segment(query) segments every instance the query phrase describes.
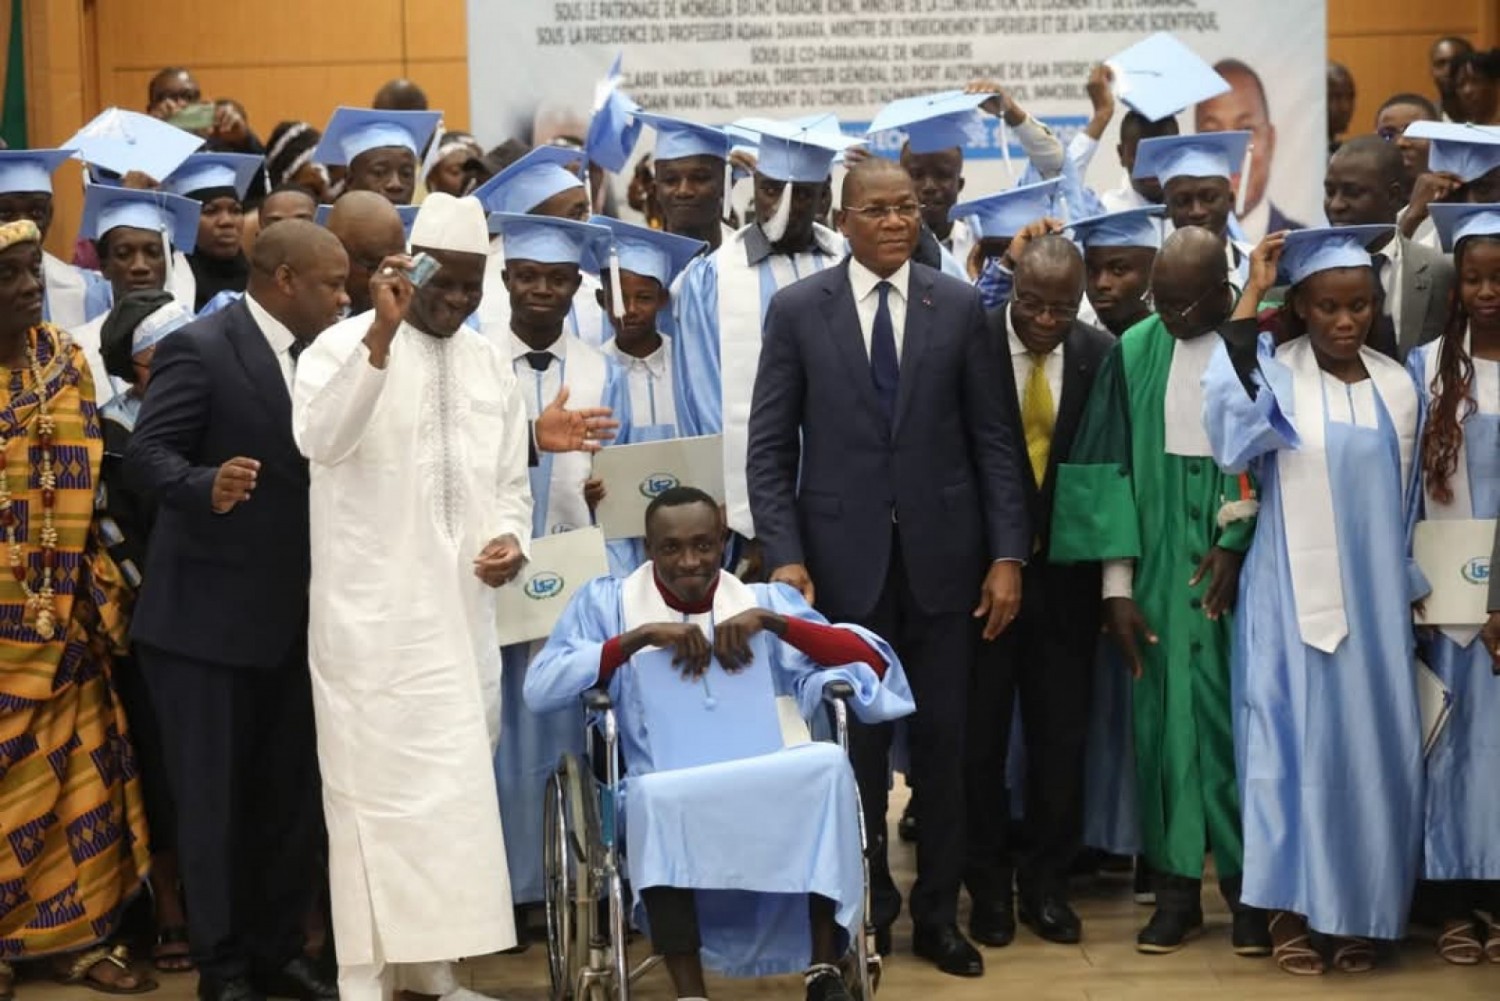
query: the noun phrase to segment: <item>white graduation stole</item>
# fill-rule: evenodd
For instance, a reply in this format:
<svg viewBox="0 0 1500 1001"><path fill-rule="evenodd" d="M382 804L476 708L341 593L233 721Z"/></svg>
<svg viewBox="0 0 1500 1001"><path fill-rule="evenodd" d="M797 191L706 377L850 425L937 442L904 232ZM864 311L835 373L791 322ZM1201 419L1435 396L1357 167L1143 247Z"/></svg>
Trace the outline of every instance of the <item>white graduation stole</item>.
<svg viewBox="0 0 1500 1001"><path fill-rule="evenodd" d="M755 267L746 264L745 238L754 225L743 228L721 246L714 257L717 274L717 312L720 359L725 496L729 527L744 536L754 538L745 471L748 445L748 423L763 334L763 321L770 297L762 297L762 269L769 268L776 291L818 271L841 258L845 252L843 237L817 224L814 228L814 240L821 253L772 254Z"/></svg>
<svg viewBox="0 0 1500 1001"><path fill-rule="evenodd" d="M1210 332L1189 340L1173 339L1173 348L1163 405L1164 431L1164 449L1167 454L1189 457L1212 457L1213 453L1204 422L1205 399L1202 379L1221 339L1216 333Z"/></svg>
<svg viewBox="0 0 1500 1001"><path fill-rule="evenodd" d="M1449 479L1452 498L1447 502L1440 501L1429 491L1424 477L1425 517L1431 520L1472 520L1474 516L1468 464L1468 437L1466 433L1461 440L1454 470ZM1500 414L1500 381L1494 378L1497 368L1476 360L1470 396L1477 404L1475 416ZM1438 377L1442 341L1438 341L1426 350L1422 385L1436 398L1432 388ZM1467 647L1480 632L1480 626L1443 626L1440 630L1460 647ZM1464 344L1465 353L1470 351L1469 334L1466 330Z"/></svg>
<svg viewBox="0 0 1500 1001"><path fill-rule="evenodd" d="M1324 377L1307 336L1302 336L1278 348L1275 356L1291 371L1293 387L1293 419L1301 444L1298 449L1281 451L1278 456L1291 581L1302 642L1326 653L1333 653L1349 633L1338 553L1338 542L1326 447L1326 425L1329 419L1325 400ZM1361 355L1375 394L1384 405L1398 435L1402 486L1406 483L1414 452L1419 402L1406 369L1370 348L1361 348ZM1359 426L1378 427L1374 398L1370 400L1370 412L1357 414Z"/></svg>

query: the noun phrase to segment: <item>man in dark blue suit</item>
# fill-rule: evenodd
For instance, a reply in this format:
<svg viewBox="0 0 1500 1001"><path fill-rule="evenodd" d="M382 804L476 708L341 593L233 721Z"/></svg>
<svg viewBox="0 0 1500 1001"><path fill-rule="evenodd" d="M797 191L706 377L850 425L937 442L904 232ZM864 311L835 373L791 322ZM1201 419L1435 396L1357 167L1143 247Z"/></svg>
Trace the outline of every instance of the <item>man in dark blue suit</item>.
<svg viewBox="0 0 1500 1001"><path fill-rule="evenodd" d="M983 959L956 928L956 907L965 854L963 764L966 701L979 629L993 641L1020 609L1021 566L1031 547L1021 462L997 389L1009 377L989 336L978 294L970 286L911 260L919 235L920 211L911 179L897 163L872 158L851 169L844 184L839 226L851 244L851 259L783 289L770 303L750 416L747 473L751 510L772 579L793 585L827 615L864 625L892 641L906 665L918 707L910 728L912 778L922 793L917 882L911 894L915 951L952 975L979 976ZM885 857L889 726L856 728L853 751L871 839L873 914L883 951L889 951L889 927L901 907Z"/></svg>
<svg viewBox="0 0 1500 1001"><path fill-rule="evenodd" d="M321 807L306 645L309 567L308 468L292 437L290 386L298 354L349 302L344 286L349 260L336 238L313 223L292 220L265 230L256 243L247 293L239 303L182 329L158 349L146 398L127 453L127 475L159 505L132 632L161 725L165 761L178 807L179 848L193 957L200 971L199 996L207 1001L258 1001L266 995L322 1001L338 994L303 955L303 921L319 882Z"/></svg>

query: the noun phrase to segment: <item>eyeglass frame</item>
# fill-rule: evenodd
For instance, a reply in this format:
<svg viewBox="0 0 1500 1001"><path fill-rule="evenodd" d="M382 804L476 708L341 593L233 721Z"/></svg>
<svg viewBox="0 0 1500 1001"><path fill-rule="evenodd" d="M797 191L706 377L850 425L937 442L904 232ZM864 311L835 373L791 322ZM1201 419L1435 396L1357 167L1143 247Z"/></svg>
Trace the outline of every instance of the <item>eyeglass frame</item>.
<svg viewBox="0 0 1500 1001"><path fill-rule="evenodd" d="M1193 303L1180 310L1172 310L1170 313L1158 307L1153 289L1148 289L1143 299L1148 309L1159 316L1165 321L1185 322L1210 296L1226 287L1233 288L1233 283L1227 278L1212 286L1198 297Z"/></svg>

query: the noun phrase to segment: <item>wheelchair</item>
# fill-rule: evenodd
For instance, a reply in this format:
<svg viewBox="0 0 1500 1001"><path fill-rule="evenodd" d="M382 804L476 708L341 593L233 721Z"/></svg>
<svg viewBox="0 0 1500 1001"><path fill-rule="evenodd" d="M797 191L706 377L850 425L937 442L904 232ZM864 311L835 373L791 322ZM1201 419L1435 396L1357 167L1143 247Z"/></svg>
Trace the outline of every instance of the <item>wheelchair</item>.
<svg viewBox="0 0 1500 1001"><path fill-rule="evenodd" d="M650 955L631 967L626 892L620 837L621 805L619 794L621 779L617 721L609 693L594 688L582 694L588 750L583 758L565 754L548 781L544 803L544 889L551 1001L629 1001L631 985L661 963L661 956ZM863 862L864 924L843 964L845 981L856 1001L872 1001L880 980L881 962L870 917L869 841L861 808L858 824ZM825 686L824 699L832 712L839 746L848 754L848 703L855 693L851 684L837 680Z"/></svg>

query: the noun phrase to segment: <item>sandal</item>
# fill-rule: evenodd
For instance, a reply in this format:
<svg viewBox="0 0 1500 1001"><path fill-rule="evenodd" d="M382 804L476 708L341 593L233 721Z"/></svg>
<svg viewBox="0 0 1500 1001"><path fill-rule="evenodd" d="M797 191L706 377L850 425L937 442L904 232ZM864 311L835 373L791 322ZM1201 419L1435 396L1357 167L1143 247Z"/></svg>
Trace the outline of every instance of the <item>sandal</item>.
<svg viewBox="0 0 1500 1001"><path fill-rule="evenodd" d="M1297 976L1320 976L1327 971L1322 955L1310 945L1310 933L1304 920L1288 911L1276 911L1269 922L1273 943L1272 957L1282 971ZM1285 930L1278 935L1278 926ZM1292 927L1286 930L1286 923L1291 923Z"/></svg>
<svg viewBox="0 0 1500 1001"><path fill-rule="evenodd" d="M131 967L131 957L127 946L122 945L102 946L69 956L60 957L53 971L55 982L70 986L83 986L100 993L116 995L135 995L157 990L156 981L138 975ZM103 979L94 972L101 966L113 967L119 973L114 981ZM132 986L121 986L126 979L136 981Z"/></svg>
<svg viewBox="0 0 1500 1001"><path fill-rule="evenodd" d="M164 973L181 973L192 972L195 968L195 964L191 956L189 944L188 931L186 926L165 926L159 930L156 944L153 950L152 963L157 970Z"/></svg>
<svg viewBox="0 0 1500 1001"><path fill-rule="evenodd" d="M1500 922L1497 922L1495 915L1488 912L1479 912L1479 916L1487 930L1486 939L1483 945L1484 955L1491 964L1500 964Z"/></svg>
<svg viewBox="0 0 1500 1001"><path fill-rule="evenodd" d="M1484 950L1477 936L1476 926L1466 918L1446 921L1437 940L1437 949L1440 956L1446 961L1455 965L1468 966L1477 965L1484 957Z"/></svg>
<svg viewBox="0 0 1500 1001"><path fill-rule="evenodd" d="M1335 939L1337 944L1332 959L1335 968L1344 973L1353 974L1370 972L1375 967L1376 957L1373 942L1367 938L1348 936Z"/></svg>

